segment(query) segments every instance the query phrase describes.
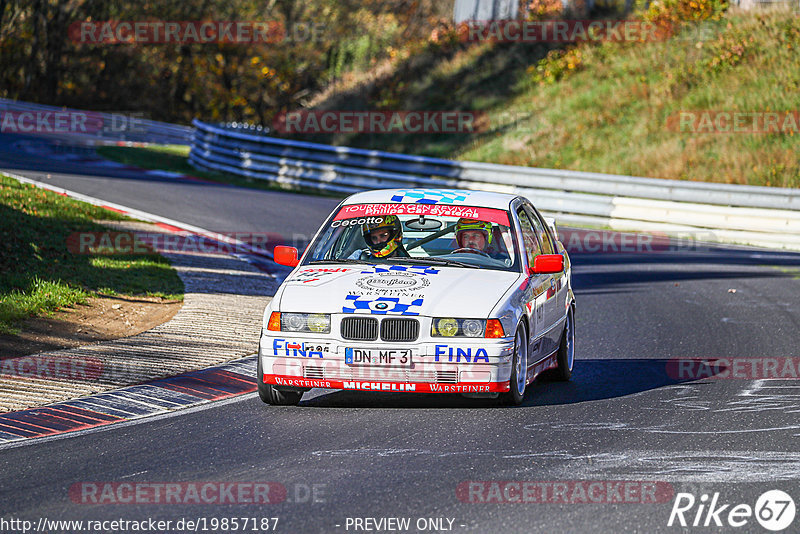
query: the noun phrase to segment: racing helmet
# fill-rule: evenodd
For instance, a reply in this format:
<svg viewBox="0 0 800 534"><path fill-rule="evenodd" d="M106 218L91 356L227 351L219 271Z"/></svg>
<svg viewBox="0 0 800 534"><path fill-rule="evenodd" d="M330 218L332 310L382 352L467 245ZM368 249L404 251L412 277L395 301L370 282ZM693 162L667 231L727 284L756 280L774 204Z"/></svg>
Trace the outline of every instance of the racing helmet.
<svg viewBox="0 0 800 534"><path fill-rule="evenodd" d="M484 233L487 247L491 243L492 239L491 223L474 219L466 218L460 218L457 222L455 230L456 234L456 240L459 247L463 247L462 241L463 231L480 231Z"/></svg>
<svg viewBox="0 0 800 534"><path fill-rule="evenodd" d="M364 240L375 257L385 257L393 253L402 244L402 226L399 218L395 215L386 215L381 222L366 223L362 225L362 232ZM369 234L373 231L379 229L388 229L390 233L389 238L386 242L374 244Z"/></svg>

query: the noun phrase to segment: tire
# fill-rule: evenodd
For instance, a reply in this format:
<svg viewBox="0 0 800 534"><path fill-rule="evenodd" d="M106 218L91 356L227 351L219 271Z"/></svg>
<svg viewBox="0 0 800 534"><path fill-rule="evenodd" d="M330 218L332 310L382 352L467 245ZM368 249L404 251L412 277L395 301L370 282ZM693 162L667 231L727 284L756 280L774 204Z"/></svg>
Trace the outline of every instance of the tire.
<svg viewBox="0 0 800 534"><path fill-rule="evenodd" d="M509 405L519 405L523 402L527 381L527 337L524 325L520 323L516 331L515 338L515 345L512 360L512 370L510 380L510 391L502 394L501 398L504 404Z"/></svg>
<svg viewBox="0 0 800 534"><path fill-rule="evenodd" d="M261 358L259 354L257 366L257 377L258 393L261 400L265 403L272 405L297 405L301 400L303 393L302 391L288 390L279 389L272 385L263 383L263 374Z"/></svg>
<svg viewBox="0 0 800 534"><path fill-rule="evenodd" d="M574 313L571 306L567 314L564 330L557 354L557 367L553 369L548 378L558 381L568 381L571 377L574 364L574 342L575 338L574 319Z"/></svg>

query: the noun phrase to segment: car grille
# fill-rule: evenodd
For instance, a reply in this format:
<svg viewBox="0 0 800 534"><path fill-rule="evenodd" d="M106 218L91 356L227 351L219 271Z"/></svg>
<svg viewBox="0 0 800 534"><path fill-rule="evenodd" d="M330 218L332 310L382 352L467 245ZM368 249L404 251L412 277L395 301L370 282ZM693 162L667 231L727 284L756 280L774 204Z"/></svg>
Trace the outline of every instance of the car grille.
<svg viewBox="0 0 800 534"><path fill-rule="evenodd" d="M341 325L341 334L344 339L364 341L373 341L378 339L378 321L374 318L343 318Z"/></svg>
<svg viewBox="0 0 800 534"><path fill-rule="evenodd" d="M415 370L411 369L378 369L363 367L328 367L305 365L303 374L304 378L313 379L344 380L366 380L412 382L422 382L454 384L458 382L458 371Z"/></svg>
<svg viewBox="0 0 800 534"><path fill-rule="evenodd" d="M415 319L387 319L382 320L380 331L382 340L389 342L408 342L415 341L419 334L419 321Z"/></svg>
<svg viewBox="0 0 800 534"><path fill-rule="evenodd" d="M385 318L380 324L380 337L382 341L391 342L412 342L418 339L419 333L419 321L415 319L395 318ZM341 334L343 339L363 341L374 341L378 339L379 327L377 318L343 318L341 325Z"/></svg>

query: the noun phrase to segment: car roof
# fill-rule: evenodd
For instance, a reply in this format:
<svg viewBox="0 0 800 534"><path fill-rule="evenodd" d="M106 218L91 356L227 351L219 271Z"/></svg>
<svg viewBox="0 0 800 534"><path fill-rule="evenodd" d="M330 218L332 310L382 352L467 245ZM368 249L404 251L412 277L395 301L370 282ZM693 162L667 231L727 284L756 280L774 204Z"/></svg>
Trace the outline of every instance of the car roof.
<svg viewBox="0 0 800 534"><path fill-rule="evenodd" d="M415 203L449 205L460 205L493 208L507 210L510 204L518 195L505 193L456 189L401 188L403 189L384 189L361 192L348 197L342 205L388 203Z"/></svg>

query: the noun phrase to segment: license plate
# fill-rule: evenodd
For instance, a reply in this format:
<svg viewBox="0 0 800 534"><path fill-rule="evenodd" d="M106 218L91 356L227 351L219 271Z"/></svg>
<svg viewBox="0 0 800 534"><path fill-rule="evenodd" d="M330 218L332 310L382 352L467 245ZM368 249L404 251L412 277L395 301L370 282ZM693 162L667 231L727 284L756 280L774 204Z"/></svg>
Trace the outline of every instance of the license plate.
<svg viewBox="0 0 800 534"><path fill-rule="evenodd" d="M412 360L412 349L371 349L345 348L345 362L347 365L362 366L383 366L406 367L411 366Z"/></svg>

